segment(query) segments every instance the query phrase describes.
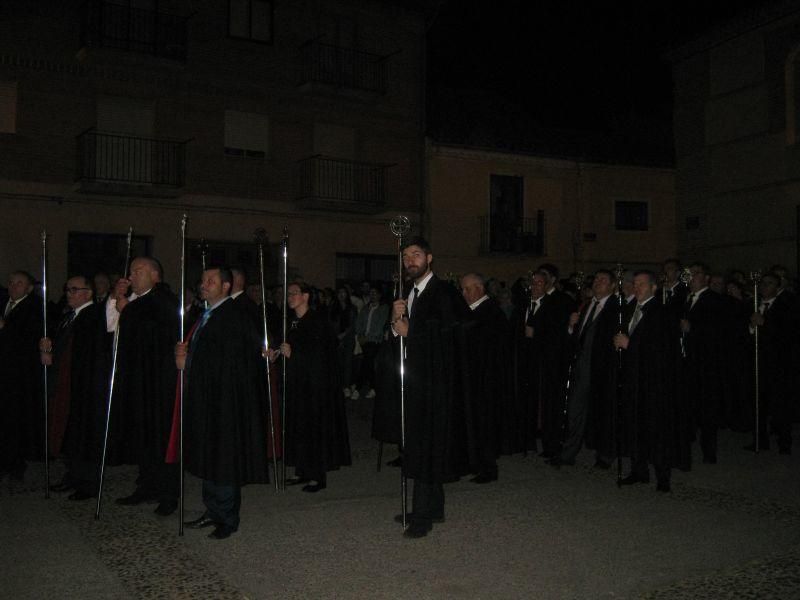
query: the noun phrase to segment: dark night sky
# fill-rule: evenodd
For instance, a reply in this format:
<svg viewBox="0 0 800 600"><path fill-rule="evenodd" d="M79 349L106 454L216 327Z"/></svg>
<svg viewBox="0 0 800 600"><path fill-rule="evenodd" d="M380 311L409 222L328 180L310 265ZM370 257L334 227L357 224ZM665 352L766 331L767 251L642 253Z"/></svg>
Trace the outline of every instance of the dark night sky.
<svg viewBox="0 0 800 600"><path fill-rule="evenodd" d="M444 2L428 34L429 133L439 140L540 151L558 155L641 155L643 162L670 162L672 154L671 113L671 68L663 55L672 45L691 38L753 6L768 3L763 0L694 1L684 0L603 0L578 2L566 0L449 0ZM597 141L587 141L590 137L575 132L596 132Z"/></svg>

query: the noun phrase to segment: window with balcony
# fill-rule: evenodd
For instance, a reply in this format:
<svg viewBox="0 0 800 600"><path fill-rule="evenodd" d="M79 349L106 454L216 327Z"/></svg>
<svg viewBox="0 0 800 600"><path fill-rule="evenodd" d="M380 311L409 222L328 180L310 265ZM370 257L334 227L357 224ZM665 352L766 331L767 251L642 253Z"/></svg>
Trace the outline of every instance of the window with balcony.
<svg viewBox="0 0 800 600"><path fill-rule="evenodd" d="M649 210L648 203L644 201L615 201L615 228L619 231L647 231L649 228Z"/></svg>
<svg viewBox="0 0 800 600"><path fill-rule="evenodd" d="M260 114L225 110L225 128L224 151L225 155L239 157L255 159L263 159L269 156L269 120L266 115Z"/></svg>
<svg viewBox="0 0 800 600"><path fill-rule="evenodd" d="M230 37L249 40L264 43L273 43L273 4L271 0L229 0L229 9L228 32Z"/></svg>

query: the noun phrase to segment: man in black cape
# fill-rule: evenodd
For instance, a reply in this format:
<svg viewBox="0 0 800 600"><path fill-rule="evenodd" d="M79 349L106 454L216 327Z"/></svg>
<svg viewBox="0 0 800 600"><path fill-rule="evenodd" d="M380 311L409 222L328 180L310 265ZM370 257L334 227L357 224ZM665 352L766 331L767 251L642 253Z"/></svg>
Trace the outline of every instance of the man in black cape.
<svg viewBox="0 0 800 600"><path fill-rule="evenodd" d="M667 309L654 298L657 288L656 275L649 271L639 271L634 276L634 287L637 303L626 329L627 333L618 333L614 339L615 347L623 349L622 389L623 403L621 418L622 454L631 456L631 474L621 481L623 485L649 482L649 465L653 464L657 480L657 491L670 492L671 468L675 465L679 435L675 432L682 417L675 396L675 376L679 354L674 333L677 325Z"/></svg>
<svg viewBox="0 0 800 600"><path fill-rule="evenodd" d="M212 268L204 271L201 283L201 297L209 305L189 341L177 344L175 353L177 368L185 371L184 450L184 465L190 473L203 479L203 501L207 510L201 517L185 524L191 528L216 527L209 537L223 540L239 529L242 486L249 483L266 483L268 479L266 440L266 365L261 353L261 341L251 319L229 296L232 280L231 271L225 268Z"/></svg>
<svg viewBox="0 0 800 600"><path fill-rule="evenodd" d="M50 388L52 404L64 407L67 417L60 447L68 469L61 482L51 486L52 491L63 492L73 490L69 500L85 500L96 496L98 489L98 466L101 456L105 410L109 380L111 346L106 329L105 305L94 302L90 281L86 276L78 275L69 278L66 284L67 303L70 309L56 329L54 338L41 338L42 364L52 365L48 374L53 382ZM53 443L53 453L57 452Z"/></svg>
<svg viewBox="0 0 800 600"><path fill-rule="evenodd" d="M0 412L3 416L0 425L0 474L10 474L12 479L22 480L27 466L26 459L42 460L43 455L43 439L44 416L42 390L43 370L39 358L38 342L42 335L42 300L34 294L34 279L28 272L16 271L10 274L7 301L0 309L0 390Z"/></svg>
<svg viewBox="0 0 800 600"><path fill-rule="evenodd" d="M432 522L444 520L444 483L458 480L459 464L463 464L463 456L459 457L456 420L463 411L469 391L454 367L467 350L458 347L457 325L466 317L466 307L454 287L436 277L431 270L433 255L427 242L421 238L412 238L403 246L402 259L406 274L414 282L407 299L396 300L392 307L392 334L397 337L404 336L406 343L405 393L405 444L402 465L406 476L413 480L412 514L405 535L413 539L425 536L432 528Z"/></svg>
<svg viewBox="0 0 800 600"><path fill-rule="evenodd" d="M468 331L469 354L474 360L468 373L470 378L471 402L464 408L468 411L465 420L471 440L467 447L474 456L470 456L471 469L476 475L471 481L482 485L497 480L498 476L497 458L503 446L502 435L508 432L507 424L513 417L512 373L510 355L509 323L496 301L486 294L485 279L478 273L468 273L461 278L460 283L462 295L470 311L466 327Z"/></svg>
<svg viewBox="0 0 800 600"><path fill-rule="evenodd" d="M174 353L179 331L179 301L162 281L162 271L159 261L144 257L132 260L129 279L122 278L116 284L114 297L106 303L107 330L112 331L119 324L117 368L112 397L112 421L118 421L115 430L120 437L122 457L125 463L139 465L139 474L133 494L116 500L117 504L134 505L158 500L157 514L164 516L171 514L177 507L179 473L176 465L167 465L164 460L170 434L177 376ZM129 286L133 292L129 297L125 297Z"/></svg>
<svg viewBox="0 0 800 600"><path fill-rule="evenodd" d="M688 402L688 415L693 417L693 422L684 424L683 428L690 434L687 443L693 438L697 427L700 431L700 443L705 464L717 463L717 445L718 429L724 417L724 383L726 350L724 344L724 330L729 326L726 322L726 307L721 296L709 288L710 273L708 267L700 262L690 265L691 278L689 285L690 292L685 303L681 323L683 354L681 382L683 386L683 396Z"/></svg>
<svg viewBox="0 0 800 600"><path fill-rule="evenodd" d="M592 282L593 297L581 311L570 316L570 331L569 353L574 356L571 373L564 444L560 454L549 463L553 466L573 465L586 436L587 445L595 449L596 453L595 467L609 468L613 456L613 411L615 395L616 352L613 345L613 339L618 327L619 306L616 301L614 275L608 270L598 270Z"/></svg>

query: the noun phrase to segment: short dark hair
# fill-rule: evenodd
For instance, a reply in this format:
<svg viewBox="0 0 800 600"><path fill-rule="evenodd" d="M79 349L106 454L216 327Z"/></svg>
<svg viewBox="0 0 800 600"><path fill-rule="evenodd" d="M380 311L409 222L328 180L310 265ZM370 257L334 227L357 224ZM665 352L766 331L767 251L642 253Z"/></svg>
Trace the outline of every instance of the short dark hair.
<svg viewBox="0 0 800 600"><path fill-rule="evenodd" d="M558 268L554 265L550 263L543 263L538 268L539 271L543 271L547 273L549 277L558 280L560 272Z"/></svg>
<svg viewBox="0 0 800 600"><path fill-rule="evenodd" d="M287 287L294 285L298 287L302 293L312 295L313 293L313 288L304 280L300 279L296 279L287 283Z"/></svg>
<svg viewBox="0 0 800 600"><path fill-rule="evenodd" d="M22 270L17 270L10 273L10 276L20 276L26 279L29 285L35 285L36 281L34 277L29 272Z"/></svg>
<svg viewBox="0 0 800 600"><path fill-rule="evenodd" d="M233 276L232 272L229 267L222 265L214 265L206 267L206 271L217 270L219 273L221 282L224 284L225 282L232 286Z"/></svg>
<svg viewBox="0 0 800 600"><path fill-rule="evenodd" d="M610 270L601 268L596 271L594 275L595 279L598 275L604 275L608 276L610 281L613 283L617 282L616 281L616 275L611 271Z"/></svg>
<svg viewBox="0 0 800 600"><path fill-rule="evenodd" d="M158 273L159 280L163 280L163 268L159 260L153 257L145 256L133 258L133 260L140 260L144 261L149 264L152 269Z"/></svg>
<svg viewBox="0 0 800 600"><path fill-rule="evenodd" d="M401 247L401 252L410 247L415 245L419 247L427 254L432 254L432 250L430 245L426 239L420 236L416 236L410 238L403 243Z"/></svg>
<svg viewBox="0 0 800 600"><path fill-rule="evenodd" d="M79 278L84 281L83 286L89 288L94 295L95 290L94 288L93 279L82 273L76 273L69 276L67 280L75 278Z"/></svg>
<svg viewBox="0 0 800 600"><path fill-rule="evenodd" d="M650 270L638 270L634 272L634 277L641 276L643 275L648 277L651 285L655 285L658 281L656 276L654 272Z"/></svg>
<svg viewBox="0 0 800 600"><path fill-rule="evenodd" d="M780 287L782 283L782 279L780 275L773 271L768 271L762 275L762 281L768 278L773 279L777 287Z"/></svg>
<svg viewBox="0 0 800 600"><path fill-rule="evenodd" d="M695 267L701 269L704 275L710 275L710 269L707 264L704 263L700 261L694 261L690 266L691 269L691 267Z"/></svg>

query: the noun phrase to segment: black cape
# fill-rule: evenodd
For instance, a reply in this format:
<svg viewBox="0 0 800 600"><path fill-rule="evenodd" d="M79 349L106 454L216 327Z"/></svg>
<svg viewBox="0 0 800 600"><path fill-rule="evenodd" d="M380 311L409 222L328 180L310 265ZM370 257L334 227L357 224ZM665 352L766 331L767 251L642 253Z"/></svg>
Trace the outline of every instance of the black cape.
<svg viewBox="0 0 800 600"><path fill-rule="evenodd" d="M266 431L266 364L260 353L261 343L250 317L229 299L213 310L204 326L195 332L190 342L189 367L186 374L185 411L185 463L187 470L196 476L223 485L239 485L268 482Z"/></svg>
<svg viewBox="0 0 800 600"><path fill-rule="evenodd" d="M295 467L300 476L319 481L327 471L351 464L349 437L340 375L337 369L337 339L325 315L310 309L302 318L293 320L287 334L287 341L291 347L291 357L286 360L287 401L286 408L286 433L285 448L287 464Z"/></svg>

